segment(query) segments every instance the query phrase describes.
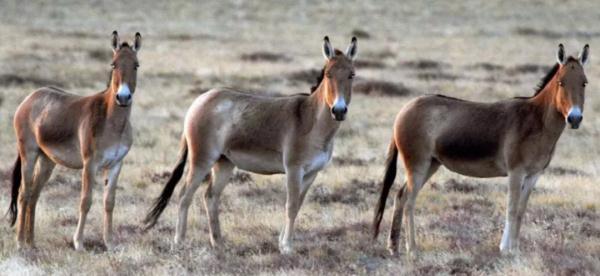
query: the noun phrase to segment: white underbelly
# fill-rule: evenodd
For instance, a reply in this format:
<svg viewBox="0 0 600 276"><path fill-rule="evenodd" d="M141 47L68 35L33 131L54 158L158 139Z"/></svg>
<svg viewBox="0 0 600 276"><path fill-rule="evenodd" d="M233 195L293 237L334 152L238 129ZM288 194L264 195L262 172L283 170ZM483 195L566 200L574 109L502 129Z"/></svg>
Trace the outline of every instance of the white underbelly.
<svg viewBox="0 0 600 276"><path fill-rule="evenodd" d="M116 144L105 149L102 153L102 157L99 163L99 168L110 168L119 163L125 157L129 150L130 146L122 144Z"/></svg>
<svg viewBox="0 0 600 276"><path fill-rule="evenodd" d="M327 165L331 158L331 152L319 152L306 161L305 165L304 166L304 171L308 173L309 172L319 171L325 167Z"/></svg>

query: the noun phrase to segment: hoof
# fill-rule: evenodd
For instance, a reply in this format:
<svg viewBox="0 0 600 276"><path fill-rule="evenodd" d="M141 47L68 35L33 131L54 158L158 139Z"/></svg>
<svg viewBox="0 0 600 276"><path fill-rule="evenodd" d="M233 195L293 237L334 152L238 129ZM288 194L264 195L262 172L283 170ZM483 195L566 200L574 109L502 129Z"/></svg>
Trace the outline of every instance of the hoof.
<svg viewBox="0 0 600 276"><path fill-rule="evenodd" d="M279 249L281 254L284 255L290 255L294 253L294 252L293 248L289 245L284 245L280 244Z"/></svg>
<svg viewBox="0 0 600 276"><path fill-rule="evenodd" d="M419 251L415 249L411 249L413 250L407 250L407 258L412 261L417 260L419 256Z"/></svg>
<svg viewBox="0 0 600 276"><path fill-rule="evenodd" d="M113 242L106 242L105 240L105 244L104 242L106 249L106 251L115 251L117 247L117 244Z"/></svg>
<svg viewBox="0 0 600 276"><path fill-rule="evenodd" d="M75 240L74 239L73 244L75 251L80 251L78 252L84 251L84 248L83 243L84 242Z"/></svg>
<svg viewBox="0 0 600 276"><path fill-rule="evenodd" d="M219 238L217 239L212 239L211 237L210 244L211 242L211 247L214 249L218 249L222 247L223 245L223 240Z"/></svg>

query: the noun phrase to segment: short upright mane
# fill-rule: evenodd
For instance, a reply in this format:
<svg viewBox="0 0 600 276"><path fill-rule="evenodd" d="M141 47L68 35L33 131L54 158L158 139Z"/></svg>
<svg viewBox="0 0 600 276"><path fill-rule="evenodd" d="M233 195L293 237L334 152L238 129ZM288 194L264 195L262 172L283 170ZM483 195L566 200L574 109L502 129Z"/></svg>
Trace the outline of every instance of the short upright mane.
<svg viewBox="0 0 600 276"><path fill-rule="evenodd" d="M317 76L317 81L315 85L311 87L311 94L315 92L317 88L318 88L324 77L326 65L325 65L321 71L318 77ZM345 54L341 51L337 49L335 49L335 54L336 56L340 55L344 55Z"/></svg>
<svg viewBox="0 0 600 276"><path fill-rule="evenodd" d="M560 68L560 64L556 63L547 73L540 81L538 85L536 87L534 96L539 94L547 85L553 78L556 74ZM572 56L569 56L566 61L565 63L571 62L573 61L578 62L578 59Z"/></svg>
<svg viewBox="0 0 600 276"><path fill-rule="evenodd" d="M324 77L325 72L325 68L324 66L320 73L317 77L317 81L316 84L311 87L311 94L315 92L319 86L322 81Z"/></svg>
<svg viewBox="0 0 600 276"><path fill-rule="evenodd" d="M560 67L560 63L556 63L547 73L540 81L536 87L534 96L539 94L553 78L558 71Z"/></svg>

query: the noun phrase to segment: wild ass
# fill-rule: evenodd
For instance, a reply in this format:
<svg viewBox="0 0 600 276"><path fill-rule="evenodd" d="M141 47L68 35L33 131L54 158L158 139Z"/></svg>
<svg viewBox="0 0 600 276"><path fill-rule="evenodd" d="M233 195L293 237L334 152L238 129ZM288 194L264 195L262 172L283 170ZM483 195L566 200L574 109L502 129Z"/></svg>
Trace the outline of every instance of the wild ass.
<svg viewBox="0 0 600 276"><path fill-rule="evenodd" d="M351 89L354 72L353 60L357 53L357 39L353 38L345 53L333 49L328 37L324 37L323 52L326 62L318 86L313 87L311 95L301 94L284 97L271 97L249 94L225 88L213 89L198 97L193 103L186 114L178 162L170 178L145 219L147 229L153 226L166 206L183 172L186 161L190 162L185 186L181 190L179 202L179 214L174 241L177 246L183 242L186 231L188 209L194 193L212 168L212 172L204 199L204 204L209 221L211 244L216 247L222 241L218 213L219 198L235 167L260 174L286 174L287 182L286 223L278 240L281 253L292 252L291 244L295 220L308 189L319 172L330 160L333 148L333 139L341 123L345 118L351 98Z"/></svg>
<svg viewBox="0 0 600 276"><path fill-rule="evenodd" d="M112 35L112 45L113 53L111 78L106 90L90 96L82 97L54 87L41 88L29 95L18 107L14 117L14 125L18 146L18 156L15 163L12 179L12 197L10 205L11 225L17 222L17 243L20 248L33 245L35 208L42 188L49 178L56 164L75 169L82 169L82 185L79 221L73 239L75 250L83 250L83 233L87 215L92 202L92 189L96 182L95 177L98 172L103 173L105 180L104 203L104 227L103 236L105 245L110 249L113 245L112 230L112 216L114 205L115 190L123 159L128 152L132 143L131 126L129 120L133 95L135 91L138 64L137 53L141 46L141 35L136 32L134 44L130 46L127 42L120 44L118 35L115 30Z"/></svg>
<svg viewBox="0 0 600 276"><path fill-rule="evenodd" d="M387 247L393 254L397 253L402 217L406 217L407 229L406 248L410 254L416 249L413 211L417 193L441 165L455 172L472 177L490 177L509 176L509 187L505 226L500 245L501 252L511 252L518 249L518 236L529 196L537 180L552 159L556 143L567 124L576 130L582 120L585 87L587 82L583 67L589 56L589 46L586 44L578 58L565 56L564 47L560 43L557 56L558 62L542 80L533 97L511 99L493 103L478 103L437 95L419 97L406 104L396 117L392 140L389 146L381 195L375 210L374 233L376 238L385 207L385 201L395 178L398 153L400 153L406 172L406 181L395 197L393 218Z"/></svg>

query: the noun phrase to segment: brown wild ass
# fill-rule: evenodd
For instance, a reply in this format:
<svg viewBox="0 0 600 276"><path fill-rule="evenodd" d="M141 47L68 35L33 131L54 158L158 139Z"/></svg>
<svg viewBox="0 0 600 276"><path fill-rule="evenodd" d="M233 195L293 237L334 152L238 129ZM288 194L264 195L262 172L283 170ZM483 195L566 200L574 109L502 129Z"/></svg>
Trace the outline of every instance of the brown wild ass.
<svg viewBox="0 0 600 276"><path fill-rule="evenodd" d="M138 64L137 53L141 46L141 35L137 32L132 46L125 42L120 44L118 35L115 30L112 35L113 54L111 79L106 90L84 98L53 87L41 88L29 95L18 107L14 119L14 125L18 146L18 154L12 177L12 199L10 205L11 225L17 222L17 243L20 248L33 245L35 208L42 188L49 178L56 164L75 169L82 169L82 184L79 221L73 239L75 250L83 250L83 233L87 215L92 202L92 191L97 173L102 173L105 179L104 204L104 225L103 238L108 249L113 247L112 230L112 216L114 205L115 190L123 159L128 152L132 143L131 126L129 120L133 95L135 91Z"/></svg>
<svg viewBox="0 0 600 276"><path fill-rule="evenodd" d="M491 177L508 176L509 184L505 226L500 245L502 253L518 251L518 236L529 196L537 180L552 159L556 143L567 124L576 130L582 120L584 100L584 89L587 83L583 67L589 57L589 48L586 44L578 58L565 56L564 47L560 43L557 57L558 62L543 79L532 97L511 99L493 103L478 103L437 95L419 97L406 104L397 116L394 125L392 141L389 145L385 176L379 201L375 211L374 225L374 235L377 236L385 207L385 201L396 176L398 152L400 153L406 172L406 182L395 197L394 210L388 244L388 248L392 254L397 254L402 218L406 217L407 233L406 248L409 253L415 252L414 207L417 193L441 165L455 172L472 177Z"/></svg>
<svg viewBox="0 0 600 276"><path fill-rule="evenodd" d="M333 148L333 139L341 123L345 118L351 98L351 88L354 71L353 61L357 52L357 39L353 38L345 53L333 48L326 36L322 50L326 60L319 85L313 88L311 94L301 94L285 97L271 97L249 94L229 89L213 89L200 96L194 101L186 114L178 162L169 180L145 220L147 229L153 226L166 206L175 187L182 175L186 161L190 162L185 186L181 190L179 202L179 213L175 237L175 245L182 244L186 231L188 209L193 195L212 168L212 172L204 199L204 205L209 219L210 237L212 246L218 246L221 241L221 236L218 213L219 197L229 180L235 167L260 174L286 174L287 182L286 223L279 238L279 246L282 253L292 252L291 243L295 220L308 189L319 172L330 160Z"/></svg>

